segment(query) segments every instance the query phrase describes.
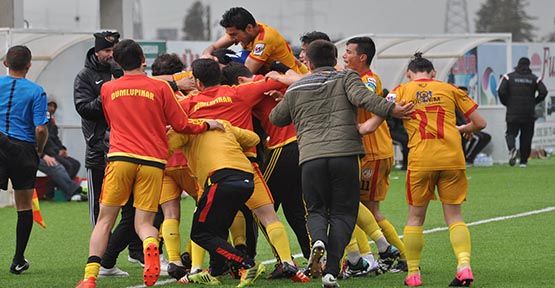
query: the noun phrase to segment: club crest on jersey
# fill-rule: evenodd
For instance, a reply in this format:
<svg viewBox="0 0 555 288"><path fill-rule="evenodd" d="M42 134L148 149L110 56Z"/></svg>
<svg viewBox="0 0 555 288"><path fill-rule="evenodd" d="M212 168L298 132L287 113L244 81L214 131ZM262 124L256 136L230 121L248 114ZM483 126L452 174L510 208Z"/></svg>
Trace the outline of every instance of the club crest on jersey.
<svg viewBox="0 0 555 288"><path fill-rule="evenodd" d="M370 180L372 176L372 170L369 168L366 168L362 169L362 173L361 173L363 181L364 180Z"/></svg>
<svg viewBox="0 0 555 288"><path fill-rule="evenodd" d="M390 93L385 96L387 97L385 97L388 102L395 102L396 100L397 95L393 93Z"/></svg>
<svg viewBox="0 0 555 288"><path fill-rule="evenodd" d="M261 56L263 53L265 48L265 44L263 43L260 43L256 44L253 50L253 55L257 56Z"/></svg>

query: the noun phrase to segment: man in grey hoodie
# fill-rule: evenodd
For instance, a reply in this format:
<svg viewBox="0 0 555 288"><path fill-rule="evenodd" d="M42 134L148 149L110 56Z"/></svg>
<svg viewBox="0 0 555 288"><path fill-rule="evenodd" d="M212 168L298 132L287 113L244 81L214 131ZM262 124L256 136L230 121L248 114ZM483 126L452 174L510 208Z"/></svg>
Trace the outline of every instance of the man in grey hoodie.
<svg viewBox="0 0 555 288"><path fill-rule="evenodd" d="M310 44L306 52L306 59L312 73L292 84L288 89L282 101L275 107L270 115L271 122L280 127L293 122L296 129L300 154L298 163L301 165L303 193L308 213L307 224L312 243L311 255L309 261L309 272L314 278L323 275L322 282L324 287L339 287L336 281L339 271L339 263L345 247L349 242L356 220L359 202L359 158L364 152L356 120L356 107L360 106L383 118L390 116L401 118L407 117L412 111L413 104L402 105L391 103L369 91L362 82L359 75L353 71L336 71L334 67L337 61L337 50L333 43L323 40L317 40ZM327 251L327 260L325 271L321 269L320 260Z"/></svg>

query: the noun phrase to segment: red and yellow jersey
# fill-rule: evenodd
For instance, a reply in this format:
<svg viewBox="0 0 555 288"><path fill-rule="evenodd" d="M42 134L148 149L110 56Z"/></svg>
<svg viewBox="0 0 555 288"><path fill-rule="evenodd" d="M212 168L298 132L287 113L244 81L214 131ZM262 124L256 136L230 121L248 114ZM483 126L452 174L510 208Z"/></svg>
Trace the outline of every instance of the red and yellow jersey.
<svg viewBox="0 0 555 288"><path fill-rule="evenodd" d="M167 155L166 125L170 125L177 131L187 133L203 133L207 127L204 123L190 121L184 111L178 103L172 90L167 82L142 75L125 75L121 78L105 83L101 89L102 105L110 130L110 145L108 156L111 160L139 160L145 164L161 167L166 163Z"/></svg>
<svg viewBox="0 0 555 288"><path fill-rule="evenodd" d="M392 91L390 97L399 101L411 102L415 104L415 111L409 120L404 120L404 125L409 136L409 153L408 166L409 170L422 171L455 170L466 168L464 155L461 145L461 136L456 127L456 110L461 111L467 117L479 106L462 90L450 84L432 79L419 79L400 85Z"/></svg>
<svg viewBox="0 0 555 288"><path fill-rule="evenodd" d="M221 85L210 87L190 96L181 102L188 115L192 118L219 119L227 120L234 126L253 131L252 112L253 107L265 98L272 98L263 94L267 91L274 90L279 90L287 86L274 80L261 80L235 86ZM253 148L246 154L249 156L256 156L256 149Z"/></svg>
<svg viewBox="0 0 555 288"><path fill-rule="evenodd" d="M227 168L234 169L250 173L254 173L252 164L245 156L243 151L256 146L260 140L254 132L245 129L241 129L233 126L227 121L221 121L224 125L226 131L208 131L204 133L196 135L190 135L177 133L170 131L168 135L169 146L171 151L175 151L181 149L189 161L189 166L194 175L197 176L199 184L203 186L209 176L216 171Z"/></svg>
<svg viewBox="0 0 555 288"><path fill-rule="evenodd" d="M255 117L260 121L262 128L268 136L268 140L266 144L268 149L273 149L284 146L288 144L297 140L296 135L296 131L293 124L288 125L283 127L274 126L269 119L269 116L272 110L277 104L277 103L273 98L269 97L264 97L259 103L254 106L252 112ZM255 81L259 80L264 79L264 76L260 75L255 76ZM286 89L282 89L282 93L284 94L284 90Z"/></svg>
<svg viewBox="0 0 555 288"><path fill-rule="evenodd" d="M392 140L386 120L373 133L367 134L362 137L362 140L365 151L365 158L369 161L371 161L393 157L393 147ZM379 76L370 70L365 74L361 76L361 80L370 91L378 95L383 97L383 92L381 80ZM362 123L373 117L372 113L363 108L358 108L357 119L358 123Z"/></svg>
<svg viewBox="0 0 555 288"><path fill-rule="evenodd" d="M289 45L281 34L274 28L262 23L258 23L259 32L254 40L242 48L251 51L248 57L265 64L265 66L269 66L273 61L278 61L290 68L298 73L305 74L309 72L306 66L296 60Z"/></svg>

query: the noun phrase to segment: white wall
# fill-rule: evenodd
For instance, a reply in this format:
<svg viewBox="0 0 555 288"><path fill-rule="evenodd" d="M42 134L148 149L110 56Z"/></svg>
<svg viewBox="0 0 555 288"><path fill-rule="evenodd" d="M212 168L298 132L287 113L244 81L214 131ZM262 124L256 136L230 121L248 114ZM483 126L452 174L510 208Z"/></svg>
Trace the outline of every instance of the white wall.
<svg viewBox="0 0 555 288"><path fill-rule="evenodd" d="M487 120L487 126L483 131L490 134L492 138L490 142L482 152L492 156L494 163L508 163L508 152L505 140L505 132L506 128L505 115L506 108L503 106L480 106L477 111Z"/></svg>

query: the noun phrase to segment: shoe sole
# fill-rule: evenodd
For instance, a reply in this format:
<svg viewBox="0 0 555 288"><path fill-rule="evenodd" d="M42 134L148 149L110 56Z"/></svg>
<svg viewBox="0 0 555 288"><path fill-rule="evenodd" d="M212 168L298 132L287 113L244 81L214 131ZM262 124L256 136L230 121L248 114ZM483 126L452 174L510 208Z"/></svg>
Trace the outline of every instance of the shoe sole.
<svg viewBox="0 0 555 288"><path fill-rule="evenodd" d="M461 280L456 278L456 279L452 280L454 281L450 283L449 287L468 287L472 286L474 279L465 279ZM456 282L457 281L459 282Z"/></svg>
<svg viewBox="0 0 555 288"><path fill-rule="evenodd" d="M145 248L144 254L144 259L145 263L143 273L143 278L145 286L153 286L157 281L160 275L160 266L159 251L157 246L152 243Z"/></svg>
<svg viewBox="0 0 555 288"><path fill-rule="evenodd" d="M320 262L325 253L325 249L322 247L314 247L312 251L310 259L309 267L309 271L312 278L319 278L321 277L323 273L322 268Z"/></svg>

